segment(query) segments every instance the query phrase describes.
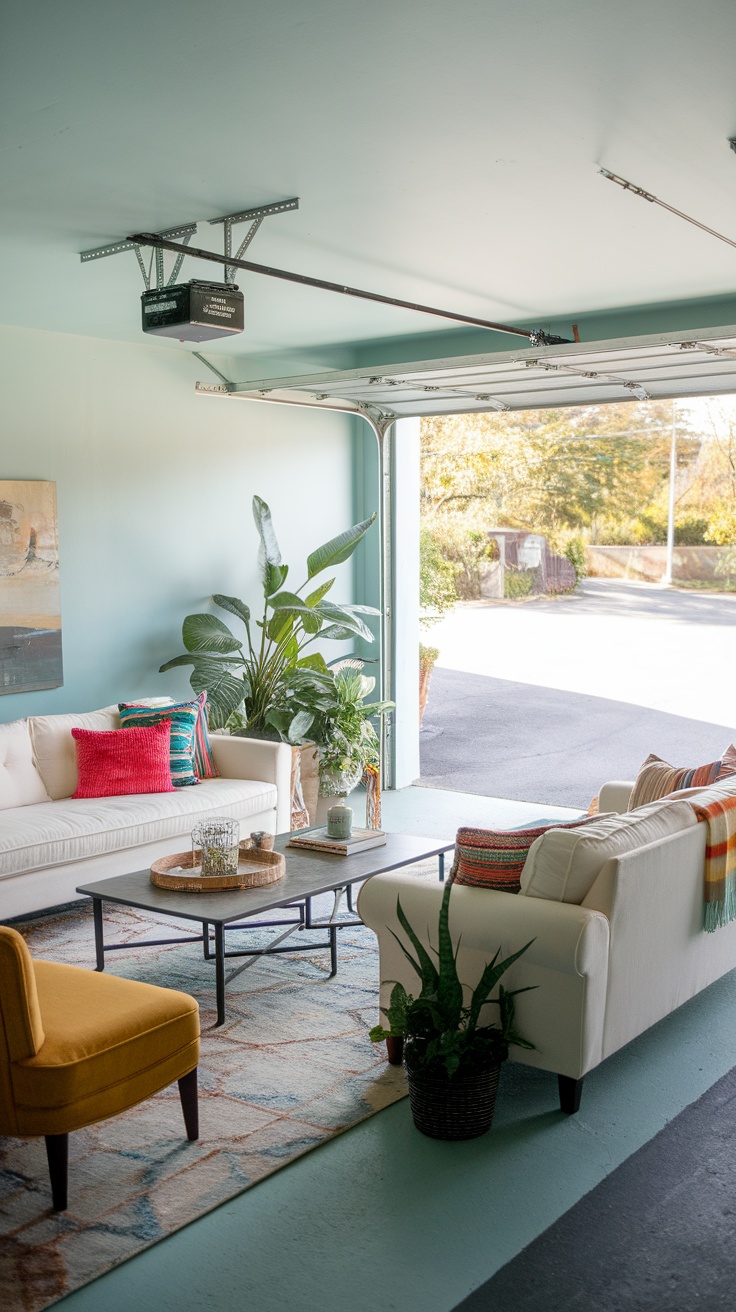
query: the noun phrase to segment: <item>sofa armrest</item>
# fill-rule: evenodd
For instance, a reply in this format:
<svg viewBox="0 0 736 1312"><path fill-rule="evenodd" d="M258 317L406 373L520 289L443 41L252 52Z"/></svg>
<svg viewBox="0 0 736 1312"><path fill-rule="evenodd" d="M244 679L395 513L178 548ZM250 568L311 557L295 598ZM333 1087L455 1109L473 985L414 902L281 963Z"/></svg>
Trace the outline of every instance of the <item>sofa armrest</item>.
<svg viewBox="0 0 736 1312"><path fill-rule="evenodd" d="M606 863L585 902L610 903L610 951L603 1055L607 1057L736 966L736 920L710 934L703 930L703 879L707 829L702 821ZM704 1011L701 1022L707 1035L708 1019Z"/></svg>
<svg viewBox="0 0 736 1312"><path fill-rule="evenodd" d="M600 813L615 813L622 814L628 811L631 796L634 786L634 781L610 781L602 785L599 795L599 804L598 808Z"/></svg>
<svg viewBox="0 0 736 1312"><path fill-rule="evenodd" d="M276 833L290 832L291 824L291 786L292 748L283 743L215 733L210 733L210 743L215 764L222 777L253 780L274 784L277 790Z"/></svg>
<svg viewBox="0 0 736 1312"><path fill-rule="evenodd" d="M454 943L460 941L457 972L466 988L475 986L485 965L500 946L502 958L534 939L526 953L507 971L502 982L508 988L535 987L517 998L518 1031L535 1046L532 1052L513 1047L512 1056L517 1060L578 1079L600 1061L608 969L609 927L607 919L598 912L579 906L457 885L453 889L450 910L450 926ZM438 914L444 886L437 882L408 874L390 873L370 878L361 889L357 908L363 920L378 935L380 951L381 1006L386 1007L393 983L399 980L412 994L418 992L418 979L393 936L407 942L396 915L397 896L408 919L424 946L436 951ZM481 1017L491 1022L498 1013L494 1006Z"/></svg>

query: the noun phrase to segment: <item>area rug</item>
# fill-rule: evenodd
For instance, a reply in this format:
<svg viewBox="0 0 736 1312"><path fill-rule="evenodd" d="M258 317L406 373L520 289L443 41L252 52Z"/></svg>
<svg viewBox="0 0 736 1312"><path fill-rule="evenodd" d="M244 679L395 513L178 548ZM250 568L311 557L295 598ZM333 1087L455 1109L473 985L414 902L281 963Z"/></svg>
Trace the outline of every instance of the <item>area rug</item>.
<svg viewBox="0 0 736 1312"><path fill-rule="evenodd" d="M378 950L373 933L360 925L339 931L339 974L329 980L329 951L309 949L308 943L324 939L324 933L305 934L305 952L262 958L226 987L227 1023L215 1029L214 963L203 959L201 942L161 948L136 947L107 955L107 971L193 993L200 1005L202 1037L200 1068L200 1140L186 1141L176 1085L123 1115L70 1136L69 1209L60 1216L51 1211L44 1140L0 1139L0 1305L4 1312L40 1312L58 1299L236 1195L294 1159L406 1095L404 1072L386 1063L383 1047L371 1044L368 1029L377 1022ZM92 968L94 964L92 913L89 904L20 926L35 956ZM105 911L106 941L138 942L184 932L182 924L109 904ZM275 932L254 930L228 933L228 948L262 946ZM330 914L332 897L314 901L315 914ZM427 863L426 875L436 879L435 863Z"/></svg>
<svg viewBox="0 0 736 1312"><path fill-rule="evenodd" d="M734 1068L675 1118L454 1310L458 1312L695 1312L731 1312L736 1305L736 1246L732 1221L736 1212L736 1072Z"/></svg>

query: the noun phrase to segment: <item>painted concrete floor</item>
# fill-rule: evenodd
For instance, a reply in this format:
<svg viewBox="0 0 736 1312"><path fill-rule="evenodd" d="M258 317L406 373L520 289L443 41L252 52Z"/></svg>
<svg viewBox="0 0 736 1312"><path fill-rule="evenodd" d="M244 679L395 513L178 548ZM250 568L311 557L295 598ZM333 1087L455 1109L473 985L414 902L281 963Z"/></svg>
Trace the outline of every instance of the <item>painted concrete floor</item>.
<svg viewBox="0 0 736 1312"><path fill-rule="evenodd" d="M208 1305L226 1312L393 1312L448 1312L736 1063L736 972L717 983L604 1064L587 1078L581 1113L570 1119L558 1113L555 1077L508 1062L504 1070L493 1130L484 1138L465 1144L444 1144L425 1139L414 1130L406 1099L282 1170L213 1212L56 1305L68 1312L196 1312ZM511 826L536 817L540 808L411 788L386 799L386 825L443 834L459 821Z"/></svg>

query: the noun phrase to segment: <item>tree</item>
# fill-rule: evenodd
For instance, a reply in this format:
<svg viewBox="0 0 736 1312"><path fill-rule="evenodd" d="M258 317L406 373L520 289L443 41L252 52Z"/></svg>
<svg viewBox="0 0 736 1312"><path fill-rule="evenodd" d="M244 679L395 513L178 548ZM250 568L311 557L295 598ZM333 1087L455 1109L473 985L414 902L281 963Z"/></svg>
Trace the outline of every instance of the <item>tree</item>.
<svg viewBox="0 0 736 1312"><path fill-rule="evenodd" d="M422 421L422 506L426 522L433 527L459 515L474 529L500 524L545 532L553 541L581 529L594 529L598 524L630 518L667 493L672 412L671 402L632 402L615 405L451 417ZM701 444L688 418L678 415L678 448L681 467L689 468L696 459Z"/></svg>

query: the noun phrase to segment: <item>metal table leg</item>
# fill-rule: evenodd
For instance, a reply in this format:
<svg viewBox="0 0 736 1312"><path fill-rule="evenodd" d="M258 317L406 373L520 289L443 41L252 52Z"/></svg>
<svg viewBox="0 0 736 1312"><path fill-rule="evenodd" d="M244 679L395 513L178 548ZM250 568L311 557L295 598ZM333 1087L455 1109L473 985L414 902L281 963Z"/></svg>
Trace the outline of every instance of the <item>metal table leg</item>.
<svg viewBox="0 0 736 1312"><path fill-rule="evenodd" d="M104 959L104 939L103 916L103 907L101 898L93 897L93 909L95 944L96 960L96 971L104 971L105 962Z"/></svg>
<svg viewBox="0 0 736 1312"><path fill-rule="evenodd" d="M204 959L207 960L211 959L210 942L210 926L208 922L204 921L202 925L203 951Z"/></svg>
<svg viewBox="0 0 736 1312"><path fill-rule="evenodd" d="M439 881L444 883L445 875L445 852L438 853Z"/></svg>
<svg viewBox="0 0 736 1312"><path fill-rule="evenodd" d="M330 959L331 967L329 978L334 977L337 973L337 925L331 925L329 929L330 949Z"/></svg>
<svg viewBox="0 0 736 1312"><path fill-rule="evenodd" d="M225 1020L225 968L224 945L224 925L220 922L215 924L215 955L216 977L217 1026L221 1026Z"/></svg>

